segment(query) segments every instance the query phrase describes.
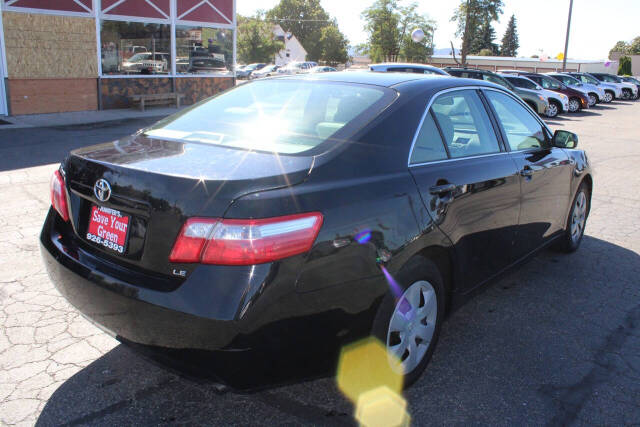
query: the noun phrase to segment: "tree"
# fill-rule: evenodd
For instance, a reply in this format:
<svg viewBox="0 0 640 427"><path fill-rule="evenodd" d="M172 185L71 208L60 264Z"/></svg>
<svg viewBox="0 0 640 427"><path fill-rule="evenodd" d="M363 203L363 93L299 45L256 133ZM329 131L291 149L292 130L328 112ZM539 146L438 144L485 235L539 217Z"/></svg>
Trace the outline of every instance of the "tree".
<svg viewBox="0 0 640 427"><path fill-rule="evenodd" d="M332 25L322 29L321 33L320 42L322 49L321 56L322 60L332 66L346 63L349 59L347 49L348 45L348 41L340 31L336 25Z"/></svg>
<svg viewBox="0 0 640 427"><path fill-rule="evenodd" d="M320 43L322 29L332 24L331 23L330 16L322 7L319 0L281 0L276 6L267 12L267 18L273 22L279 24L285 32L289 32L293 34L307 51L307 60L317 61L321 58L322 52L322 47Z"/></svg>
<svg viewBox="0 0 640 427"><path fill-rule="evenodd" d="M284 43L274 37L273 30L273 25L263 19L263 15L257 14L255 17L249 18L238 16L237 54L240 62L248 63L263 62L272 62L275 54L284 48Z"/></svg>
<svg viewBox="0 0 640 427"><path fill-rule="evenodd" d="M461 59L463 65L465 65L467 56L471 53L473 40L477 37L483 24L492 22L498 19L502 12L503 3L502 0L462 0L451 19L452 22L457 22L457 28L456 35L462 38Z"/></svg>
<svg viewBox="0 0 640 427"><path fill-rule="evenodd" d="M610 50L609 55L609 59L613 59L613 54L616 53L625 54L629 52L630 46L627 42L623 41L618 41L612 49Z"/></svg>
<svg viewBox="0 0 640 427"><path fill-rule="evenodd" d="M519 45L519 36L518 36L516 19L513 14L510 19L506 30L502 40L502 45L500 51L500 56L513 57L517 56Z"/></svg>
<svg viewBox="0 0 640 427"><path fill-rule="evenodd" d="M366 22L365 28L369 35L369 54L372 61L377 62L387 61L394 62L402 58L407 61L418 62L425 62L433 52L432 39L434 29L432 21L417 12L418 5L413 3L405 7L400 6L396 0L376 0L373 5L362 12L362 17ZM416 27L424 30L425 38L420 42L412 41L411 34Z"/></svg>
<svg viewBox="0 0 640 427"><path fill-rule="evenodd" d="M618 75L626 76L630 76L632 72L632 62L630 57L628 56L624 56L620 57L619 62Z"/></svg>
<svg viewBox="0 0 640 427"><path fill-rule="evenodd" d="M635 38L634 38L629 45L629 47L628 54L635 55L640 55L640 36Z"/></svg>
<svg viewBox="0 0 640 427"><path fill-rule="evenodd" d="M482 24L472 42L470 49L470 54L477 54L483 50L489 50L491 54L485 56L497 55L499 50L498 45L494 43L495 37L495 31L492 25L490 20L486 19Z"/></svg>

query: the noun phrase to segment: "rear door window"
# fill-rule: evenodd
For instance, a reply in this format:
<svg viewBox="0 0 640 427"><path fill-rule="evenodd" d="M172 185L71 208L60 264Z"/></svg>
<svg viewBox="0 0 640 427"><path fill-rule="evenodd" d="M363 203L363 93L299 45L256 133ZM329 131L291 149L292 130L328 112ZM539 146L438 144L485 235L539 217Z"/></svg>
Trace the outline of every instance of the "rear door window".
<svg viewBox="0 0 640 427"><path fill-rule="evenodd" d="M451 157L456 158L488 154L500 152L500 147L496 135L484 106L475 90L467 89L444 94L439 96L432 105L432 111L441 131Z"/></svg>
<svg viewBox="0 0 640 427"><path fill-rule="evenodd" d="M494 91L488 90L484 93L497 114L498 120L502 126L506 135L511 151L516 151L537 148L542 148L546 146L546 141L544 129L540 123L524 106L508 95Z"/></svg>

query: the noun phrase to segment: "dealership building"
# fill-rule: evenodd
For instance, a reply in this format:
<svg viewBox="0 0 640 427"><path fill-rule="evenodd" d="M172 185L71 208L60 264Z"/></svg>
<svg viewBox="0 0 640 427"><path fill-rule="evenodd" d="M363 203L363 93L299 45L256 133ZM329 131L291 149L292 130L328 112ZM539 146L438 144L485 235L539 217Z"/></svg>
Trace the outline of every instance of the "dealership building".
<svg viewBox="0 0 640 427"><path fill-rule="evenodd" d="M236 31L235 0L0 0L0 115L14 115L122 108L131 107L131 96L173 92L183 94L184 104L191 104L228 88L234 84L233 69L236 56Z"/></svg>

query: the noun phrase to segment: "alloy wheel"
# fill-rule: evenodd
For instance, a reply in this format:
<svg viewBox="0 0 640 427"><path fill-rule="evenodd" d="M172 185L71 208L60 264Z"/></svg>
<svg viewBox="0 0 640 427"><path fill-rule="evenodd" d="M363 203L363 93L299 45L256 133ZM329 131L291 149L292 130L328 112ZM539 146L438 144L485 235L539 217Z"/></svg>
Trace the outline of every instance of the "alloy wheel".
<svg viewBox="0 0 640 427"><path fill-rule="evenodd" d="M613 96L610 92L606 92L605 95L604 99L606 103L609 103L613 101Z"/></svg>
<svg viewBox="0 0 640 427"><path fill-rule="evenodd" d="M558 108L554 103L550 103L548 108L547 111L547 116L552 118L557 116L558 114Z"/></svg>
<svg viewBox="0 0 640 427"><path fill-rule="evenodd" d="M589 94L589 106L591 107L595 105L596 105L597 101L597 97L593 94Z"/></svg>
<svg viewBox="0 0 640 427"><path fill-rule="evenodd" d="M437 297L434 288L429 282L422 280L412 284L397 301L389 326L386 343L390 364L395 371L403 375L410 373L418 366L425 356L432 340L435 331L438 309Z"/></svg>
<svg viewBox="0 0 640 427"><path fill-rule="evenodd" d="M623 98L624 100L628 100L630 99L632 95L630 90L628 89L623 89Z"/></svg>
<svg viewBox="0 0 640 427"><path fill-rule="evenodd" d="M585 226L587 210L587 199L584 191L581 191L576 198L576 200L573 209L571 220L571 238L574 243L578 242L583 235Z"/></svg>
<svg viewBox="0 0 640 427"><path fill-rule="evenodd" d="M579 101L575 99L571 99L569 102L569 111L573 113L577 112L580 108L580 103Z"/></svg>

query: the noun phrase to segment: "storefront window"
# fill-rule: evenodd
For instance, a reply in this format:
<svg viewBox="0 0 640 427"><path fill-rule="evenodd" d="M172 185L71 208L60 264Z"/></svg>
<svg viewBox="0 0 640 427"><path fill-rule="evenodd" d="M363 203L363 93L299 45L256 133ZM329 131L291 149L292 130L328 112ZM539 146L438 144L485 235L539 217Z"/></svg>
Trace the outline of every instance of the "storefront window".
<svg viewBox="0 0 640 427"><path fill-rule="evenodd" d="M103 75L114 75L167 74L171 73L171 27L167 24L146 23L104 20L101 24L101 51L102 71Z"/></svg>
<svg viewBox="0 0 640 427"><path fill-rule="evenodd" d="M233 35L232 30L215 28L176 25L176 71L180 74L210 74L231 73L233 65Z"/></svg>

